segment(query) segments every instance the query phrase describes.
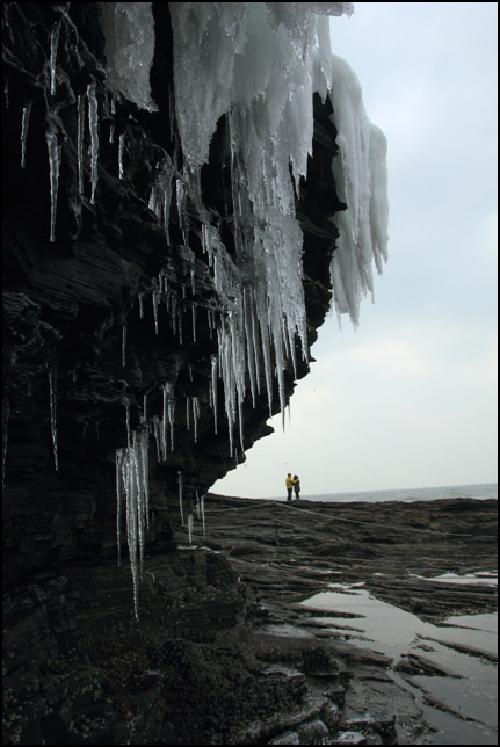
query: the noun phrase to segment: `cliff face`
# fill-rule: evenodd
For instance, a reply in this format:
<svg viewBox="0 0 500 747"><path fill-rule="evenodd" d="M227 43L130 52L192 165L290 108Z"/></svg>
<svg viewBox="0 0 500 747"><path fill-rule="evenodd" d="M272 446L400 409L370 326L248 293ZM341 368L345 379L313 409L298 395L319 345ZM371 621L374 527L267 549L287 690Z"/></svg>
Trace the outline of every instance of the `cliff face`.
<svg viewBox="0 0 500 747"><path fill-rule="evenodd" d="M159 111L145 111L106 90L104 44L96 3L3 3L4 42L3 162L3 430L5 481L3 503L4 585L7 595L7 669L9 686L7 741L78 743L86 729L76 722L87 706L77 708L64 678L72 667L90 693L94 657L129 657L127 676L144 678L145 661L133 662L151 646L164 647L172 631L194 641L231 627L245 614L245 593L222 558L176 552L175 531L179 525L178 472L182 473L185 507L234 466L221 404L215 434L211 358L217 354L217 328L225 315L203 247L201 218L188 197L182 222L173 198L167 211L168 233L148 204L152 184L166 163L174 174L183 168L183 156L174 113L171 22L167 3L153 3L156 42L151 77L152 94ZM133 626L129 568L116 568L115 450L127 446L126 411L131 432L163 416L163 385L171 385L173 447L164 463L158 463L154 437L149 444L149 524L146 547L148 572L141 591L144 616L141 633ZM330 219L343 206L337 199L330 166L336 151L331 105L315 95L313 157L309 159L307 177L296 186L296 210L304 235L304 279L308 346L314 341L330 301L329 265L337 232ZM201 176L204 203L212 224L218 224L230 251L232 240L232 200L226 118L222 116ZM264 384L254 406L249 395L242 404L245 449L270 432L268 402ZM98 696L87 699L103 722L116 721L117 708L127 712L125 675L114 672L116 679L123 675L123 693L109 705L116 684L96 685ZM94 82L98 113L99 148L94 202L92 196L92 124L86 113ZM54 154L61 147L54 230L51 242L51 194L55 204ZM116 732L94 726L93 739L122 740L123 719ZM51 44L58 27L55 94L51 95ZM290 363L285 372L285 401L293 393L295 374ZM84 145L79 144L79 99L85 102ZM279 411L278 387L273 383L272 413ZM298 355L297 378L307 374L307 366ZM199 622L200 600L208 630L202 633ZM79 149L82 154L84 195L80 190ZM218 403L225 397L218 379ZM52 181L48 157L52 146ZM115 716L103 716L108 706Z"/></svg>
<svg viewBox="0 0 500 747"><path fill-rule="evenodd" d="M4 51L3 162L4 166L3 331L4 432L7 436L4 532L7 545L7 579L15 578L34 568L75 558L109 558L115 554L115 449L127 446L126 401L130 403L130 429L139 427L146 395L147 420L163 415L162 384L170 382L175 399L174 448L164 464L157 464L153 438L149 458L151 504L157 520L147 542L172 541L173 531L165 510L177 495L177 472L182 470L185 498L189 501L234 467L222 410L223 393L219 382L218 434L214 433L214 415L209 403L211 356L217 353L216 323L222 312L202 244L200 217L188 202L189 232L184 242L174 199L169 210L169 240L148 204L149 189L160 161L168 154L178 170L183 162L173 111L171 28L166 4L153 4L157 40L151 78L153 96L161 103L158 112L146 112L120 97L113 116L104 82L103 40L95 8L88 4L69 4L69 8L34 3L4 4ZM297 212L304 235L305 291L309 346L316 338L316 329L323 321L330 297L328 269L336 232L329 219L339 207L331 174L335 131L330 119L331 107L315 96L314 150L305 183L298 185ZM202 171L203 194L213 222L223 223L228 245L231 241L231 197L224 117L212 144L210 162ZM98 179L94 205L90 202L89 159L85 158L85 195L79 195L78 152L78 100L92 80L97 80L96 95L99 111ZM249 396L243 404L245 449L269 431L267 397L259 395L254 408ZM47 121L54 122L61 151L54 243L49 240L51 207ZM51 32L60 23L57 57L57 87L55 97L49 94ZM158 331L155 335L153 292L158 274L168 289L158 307ZM21 127L23 107L30 107L24 169L21 165ZM118 179L119 142L123 135L123 180ZM286 399L293 392L294 376L290 366L286 378ZM195 443L193 399L199 401ZM58 468L56 472L53 441L57 434ZM298 377L308 370L299 357ZM275 390L271 411L280 409ZM54 393L51 425L50 379ZM110 128L114 127L114 143L108 143Z"/></svg>

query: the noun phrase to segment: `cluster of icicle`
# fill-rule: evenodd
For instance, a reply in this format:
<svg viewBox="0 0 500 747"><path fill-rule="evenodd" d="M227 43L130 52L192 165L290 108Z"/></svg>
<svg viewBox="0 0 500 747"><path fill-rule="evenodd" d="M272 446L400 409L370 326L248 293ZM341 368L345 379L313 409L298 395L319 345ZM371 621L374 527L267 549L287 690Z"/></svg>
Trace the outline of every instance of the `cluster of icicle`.
<svg viewBox="0 0 500 747"><path fill-rule="evenodd" d="M341 238L331 266L334 305L338 313L348 313L357 324L361 297L373 291L372 260L380 273L386 254L388 209L386 196L385 137L366 117L357 80L347 64L331 54L328 15L352 14L352 2L250 3L186 2L170 4L174 44L175 106L184 159L183 173L177 172L167 152L154 168L148 205L169 237L169 220L174 194L186 256L191 256L191 292L195 296L195 257L188 245L191 207L196 207L203 245L218 297L218 310L208 310L210 332L217 330L218 353L211 359L210 400L216 433L218 417L218 379L222 379L230 454L238 461L235 432L241 452L245 451L242 404L250 393L254 405L263 381L271 414L273 378L277 380L281 410L285 412L284 371L290 360L296 369L296 340L307 362L306 321L304 303L302 258L303 236L295 214L296 184L306 175L308 155L312 154L313 92L333 98L340 156L333 164L336 187L349 210L336 216ZM100 104L110 121L109 142L114 143L115 102L122 94L142 108L154 111L149 78L156 38L151 2L98 3L105 40L108 86L115 92ZM163 385L163 414L144 421L141 432L130 434L130 412L127 408L128 447L117 450L117 496L125 497L128 536L137 613L137 580L142 568L147 476L142 457L151 431L156 441L158 462L166 462L168 449L174 450L174 399L171 384ZM235 256L231 256L202 201L200 170L208 160L210 143L221 116L227 116ZM90 83L85 94L78 96L78 158L79 192L84 198L86 172L90 172L90 203L95 203L99 156L100 112L95 83ZM172 328L182 341L182 312L186 310L186 288L183 284L183 302L168 288L165 272L152 280L151 296L155 333L159 335L159 306L166 303ZM55 241L60 148L55 123L49 118L47 137L50 165L51 217L50 240ZM50 36L50 95L56 95L59 22ZM30 108L24 107L22 117L22 167L26 165L26 146ZM117 177L124 179L124 133L118 137ZM196 440L199 403L195 397L187 405L187 423L191 412ZM123 320L122 361L126 366L126 324ZM196 341L196 304L192 302L192 334ZM144 295L139 295L139 317L144 318ZM86 121L90 143L88 159L85 145Z"/></svg>
<svg viewBox="0 0 500 747"><path fill-rule="evenodd" d="M86 93L78 95L78 183L79 193L82 199L85 195L85 166L90 172L90 204L95 204L95 196L98 177L99 133L99 107L96 92L96 83L92 82L87 85ZM49 157L51 209L50 214L50 242L56 242L56 222L61 150L58 133L57 80L57 57L62 20L57 20L51 29L48 74L48 93L49 109L47 115L46 139ZM27 148L30 117L32 102L28 101L22 108L21 125L21 167L25 168L27 164ZM114 129L115 99L106 92L105 113L110 119L109 143L114 143ZM118 178L123 179L123 168L124 132L119 136L118 155ZM125 5L150 6L150 3L104 3L103 6L110 5L116 6ZM86 120L90 142L88 163L86 163L87 152L85 146ZM68 14L61 9L61 17L71 24ZM6 82L6 105L8 108L7 87ZM145 73L149 82L149 67ZM137 86L137 75L135 79Z"/></svg>
<svg viewBox="0 0 500 747"><path fill-rule="evenodd" d="M129 435L129 446L116 450L116 498L117 502L116 521L116 533L118 560L118 565L121 566L121 535L123 519L123 504L125 508L125 522L132 579L133 596L135 615L139 620L139 583L143 580L144 570L144 553L146 534L149 524L148 458L149 430L147 426L137 430L130 431L129 409L127 406L127 428ZM179 508L182 525L187 527L188 541L191 546L194 530L194 514L202 523L203 538L206 536L204 496L199 497L197 491L194 512L189 513L185 521L184 517L183 484L182 472L178 471Z"/></svg>

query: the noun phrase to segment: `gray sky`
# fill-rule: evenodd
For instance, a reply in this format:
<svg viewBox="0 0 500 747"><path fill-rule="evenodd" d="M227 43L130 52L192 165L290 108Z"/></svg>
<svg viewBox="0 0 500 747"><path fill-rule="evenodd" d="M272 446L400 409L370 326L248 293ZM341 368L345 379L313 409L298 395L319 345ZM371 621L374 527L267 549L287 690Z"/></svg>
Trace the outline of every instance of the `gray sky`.
<svg viewBox="0 0 500 747"><path fill-rule="evenodd" d="M389 259L382 276L376 278L374 306L367 298L362 304L359 328L355 331L346 316L340 329L335 315L328 318L320 331L310 375L298 382L291 404L291 421L282 432L280 415L268 421L277 431L247 451L247 461L214 485L212 491L249 497L281 496L287 471L300 475L303 494L492 482L497 482L497 381L497 279L498 263L497 171L498 3L356 3L353 16L332 19L332 45L334 53L346 59L361 80L365 107L371 120L385 131L388 143L389 217Z"/></svg>

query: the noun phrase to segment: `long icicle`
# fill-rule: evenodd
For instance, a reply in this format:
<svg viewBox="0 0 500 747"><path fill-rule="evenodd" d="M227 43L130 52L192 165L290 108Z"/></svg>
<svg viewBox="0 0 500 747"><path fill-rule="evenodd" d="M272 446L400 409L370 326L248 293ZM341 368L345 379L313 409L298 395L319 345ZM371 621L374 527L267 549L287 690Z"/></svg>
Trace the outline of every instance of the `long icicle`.
<svg viewBox="0 0 500 747"><path fill-rule="evenodd" d="M56 72L57 54L59 37L60 21L59 21L54 24L51 32L50 47L50 92L53 97L56 93Z"/></svg>
<svg viewBox="0 0 500 747"><path fill-rule="evenodd" d="M50 404L51 431L56 472L59 468L58 459L57 419L57 368L56 365L49 369Z"/></svg>
<svg viewBox="0 0 500 747"><path fill-rule="evenodd" d="M57 129L51 120L46 136L49 154L50 180L51 204L51 214L50 241L55 243L56 237L56 227L57 205L60 159L60 151L61 147L58 143Z"/></svg>
<svg viewBox="0 0 500 747"><path fill-rule="evenodd" d="M119 180L123 180L123 157L124 145L125 133L119 134L118 151L118 176Z"/></svg>
<svg viewBox="0 0 500 747"><path fill-rule="evenodd" d="M21 168L26 168L26 153L28 130L29 124L29 120L32 102L28 102L23 108L22 113L21 140Z"/></svg>
<svg viewBox="0 0 500 747"><path fill-rule="evenodd" d="M204 494L201 498L201 512L202 520L203 534L204 540L206 537L205 516L205 514L204 503L205 497Z"/></svg>
<svg viewBox="0 0 500 747"><path fill-rule="evenodd" d="M118 566L121 566L121 506L123 490L122 468L124 449L116 449L116 487L117 509L116 529L117 543L117 562Z"/></svg>
<svg viewBox="0 0 500 747"><path fill-rule="evenodd" d="M127 332L127 328L125 319L123 319L122 322L122 367L125 368L126 366L126 352Z"/></svg>
<svg viewBox="0 0 500 747"><path fill-rule="evenodd" d="M85 94L79 94L78 99L78 176L79 192L80 196L84 196L84 148L85 126Z"/></svg>
<svg viewBox="0 0 500 747"><path fill-rule="evenodd" d="M95 193L97 181L97 164L99 147L98 130L98 108L96 96L96 84L93 82L87 86L89 127L91 139L91 179L92 187L90 204L95 204Z"/></svg>
<svg viewBox="0 0 500 747"><path fill-rule="evenodd" d="M184 527L183 506L183 483L182 472L178 470L178 480L179 500L180 508L181 522Z"/></svg>

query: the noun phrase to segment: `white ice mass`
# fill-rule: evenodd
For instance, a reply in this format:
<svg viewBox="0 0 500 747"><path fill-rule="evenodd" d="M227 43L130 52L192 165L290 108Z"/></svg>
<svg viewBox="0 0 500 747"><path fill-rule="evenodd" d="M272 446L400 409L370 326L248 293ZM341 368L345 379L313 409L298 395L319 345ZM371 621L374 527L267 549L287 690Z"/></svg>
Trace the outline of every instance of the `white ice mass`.
<svg viewBox="0 0 500 747"><path fill-rule="evenodd" d="M107 61L107 76L109 84L140 107L149 110L156 110L157 108L151 97L151 90L149 77L154 51L154 26L151 2L102 2L97 4L101 15L101 22L105 37L105 53Z"/></svg>
<svg viewBox="0 0 500 747"><path fill-rule="evenodd" d="M336 214L333 221L341 233L331 266L333 305L339 314L347 313L356 325L362 296L373 295L373 263L378 273L387 257L386 141L383 133L370 122L363 107L360 84L347 63L331 54L329 16L353 13L353 3L169 2L173 31L175 109L185 163L181 172L168 155L155 169L149 191L149 206L169 238L169 207L174 196L186 250L193 205L201 223L202 244L220 303L219 311L208 310L210 334L216 329L219 352L211 358L210 402L217 432L218 411L224 411L228 426L228 449L231 456L245 450L242 403L249 396L255 404L263 378L271 414L273 378L277 381L282 413L285 409L284 370L291 364L296 368L295 352L298 339L302 356L307 360L307 348L302 265L303 235L295 213L295 184L306 175L308 155L312 154L314 92L332 99L339 152L332 166L339 198L347 204L348 210ZM107 85L118 100L120 93L144 109L155 110L149 78L154 52L155 30L151 3L99 3L107 62ZM174 450L174 385L163 384L163 416L154 416L141 434L132 433L128 447L117 452L117 490L126 495L127 526L134 581L134 598L137 604L137 547L143 543L141 486L147 475L139 465L139 448L150 429L156 439L158 460L166 463L168 428L170 432L170 451ZM209 161L210 144L221 116L226 116L228 157L231 166L232 214L235 257L228 252L215 221L202 202L201 167ZM152 300L155 331L159 335L158 313L160 305L166 302L172 329L182 342L182 312L187 298L172 297L161 277L153 279ZM88 86L89 122L92 150L92 196L98 174L94 167L98 149L94 88ZM201 404L192 400L195 439ZM183 522L182 476L179 472L179 508ZM218 378L223 378L223 402L217 403ZM192 303L192 336L196 338L196 306ZM132 487L131 476L135 469L140 482L137 489ZM119 179L123 176L122 148L119 152ZM139 298L139 314L143 318L143 293ZM191 270L191 288L195 291L194 263Z"/></svg>

